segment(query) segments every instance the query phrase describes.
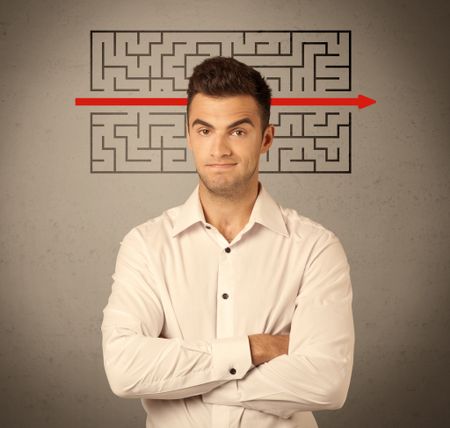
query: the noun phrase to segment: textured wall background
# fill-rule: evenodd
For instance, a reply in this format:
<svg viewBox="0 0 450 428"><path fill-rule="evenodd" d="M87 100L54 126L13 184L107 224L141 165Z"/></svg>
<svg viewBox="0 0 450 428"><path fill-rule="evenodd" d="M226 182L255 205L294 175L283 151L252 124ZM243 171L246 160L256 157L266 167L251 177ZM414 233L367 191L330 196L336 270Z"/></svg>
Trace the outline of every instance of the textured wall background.
<svg viewBox="0 0 450 428"><path fill-rule="evenodd" d="M21 1L0 3L1 82L0 165L1 246L0 371L1 426L8 427L144 427L144 412L138 400L117 399L110 390L102 366L100 325L103 308L109 295L115 260L121 238L132 227L185 200L197 182L197 175L91 174L89 170L89 111L73 105L75 96L89 96L89 31L97 29L260 29L353 30L353 94L363 93L377 100L377 104L353 114L352 174L293 174L261 175L261 179L282 205L292 207L334 231L342 240L352 267L357 343L353 378L346 406L338 411L315 413L321 428L358 428L443 426L450 423L448 366L449 360L449 207L449 62L448 49L450 9L447 2L391 1L248 1L140 1L128 2L88 1Z"/></svg>

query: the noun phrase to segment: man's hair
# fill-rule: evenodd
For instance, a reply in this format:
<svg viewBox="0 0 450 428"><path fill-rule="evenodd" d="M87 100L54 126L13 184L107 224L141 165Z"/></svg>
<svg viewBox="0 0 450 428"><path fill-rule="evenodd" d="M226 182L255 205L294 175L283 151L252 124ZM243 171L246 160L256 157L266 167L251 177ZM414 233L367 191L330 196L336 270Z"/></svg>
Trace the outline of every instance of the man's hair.
<svg viewBox="0 0 450 428"><path fill-rule="evenodd" d="M217 56L208 58L201 63L194 67L193 72L190 78L187 93L187 113L189 117L189 109L194 96L199 93L209 96L220 97L239 95L250 95L255 99L259 107L262 128L263 132L270 120L271 89L258 71L251 67L231 57L225 57Z"/></svg>

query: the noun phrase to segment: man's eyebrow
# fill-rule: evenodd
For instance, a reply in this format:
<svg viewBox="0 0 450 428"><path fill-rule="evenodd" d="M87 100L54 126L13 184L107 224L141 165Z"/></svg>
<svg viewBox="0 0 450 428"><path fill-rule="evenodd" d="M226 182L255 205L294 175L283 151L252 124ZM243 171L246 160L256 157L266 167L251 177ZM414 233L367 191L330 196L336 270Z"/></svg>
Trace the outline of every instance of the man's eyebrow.
<svg viewBox="0 0 450 428"><path fill-rule="evenodd" d="M252 127L256 127L252 121L249 117L245 117L234 122L229 125L228 125L227 129L229 129L242 124L246 123L252 126ZM193 127L198 124L201 125L211 128L214 128L214 126L205 121L201 119L195 119L192 123L191 127Z"/></svg>
<svg viewBox="0 0 450 428"><path fill-rule="evenodd" d="M192 122L191 126L193 127L198 124L201 125L208 127L213 128L213 126L205 121L204 121L201 119L196 119Z"/></svg>
<svg viewBox="0 0 450 428"><path fill-rule="evenodd" d="M253 127L255 127L254 123L252 121L249 117L245 117L245 118L238 120L232 123L228 126L228 129L232 128L239 125L247 123Z"/></svg>

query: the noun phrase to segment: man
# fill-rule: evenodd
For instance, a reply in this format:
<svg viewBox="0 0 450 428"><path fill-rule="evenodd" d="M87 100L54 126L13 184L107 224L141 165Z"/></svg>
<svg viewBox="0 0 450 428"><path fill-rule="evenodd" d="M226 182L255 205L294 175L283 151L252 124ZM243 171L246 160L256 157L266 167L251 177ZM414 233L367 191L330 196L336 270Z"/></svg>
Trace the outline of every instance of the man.
<svg viewBox="0 0 450 428"><path fill-rule="evenodd" d="M274 127L269 123L271 90L257 71L231 58L215 57L206 60L195 68L189 81L187 117L187 143L194 157L199 178L197 187L184 204L167 210L159 216L133 228L122 240L113 277L114 281L102 323L104 366L111 389L119 397L140 398L147 413L147 428L227 427L240 428L317 427L312 411L341 408L346 398L353 364L354 332L352 313L352 291L348 263L340 241L330 230L290 209L279 207L258 179L259 157L270 149L274 136Z"/></svg>

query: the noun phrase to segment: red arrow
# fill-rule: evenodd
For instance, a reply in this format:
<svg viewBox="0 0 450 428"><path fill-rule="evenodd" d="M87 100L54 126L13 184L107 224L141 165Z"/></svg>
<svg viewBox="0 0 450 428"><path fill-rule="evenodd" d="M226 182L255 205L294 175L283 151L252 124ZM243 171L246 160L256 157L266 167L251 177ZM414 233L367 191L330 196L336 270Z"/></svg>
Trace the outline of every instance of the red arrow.
<svg viewBox="0 0 450 428"><path fill-rule="evenodd" d="M75 98L75 105L80 106L146 106L187 105L187 98Z"/></svg>
<svg viewBox="0 0 450 428"><path fill-rule="evenodd" d="M75 98L75 105L80 106L174 106L187 105L187 98ZM284 106L357 106L361 109L376 103L376 101L363 95L358 95L358 98L273 98L270 105Z"/></svg>
<svg viewBox="0 0 450 428"><path fill-rule="evenodd" d="M357 98L276 98L272 99L272 105L285 106L350 106L357 105L361 109L369 106L377 102L375 100L359 94Z"/></svg>

